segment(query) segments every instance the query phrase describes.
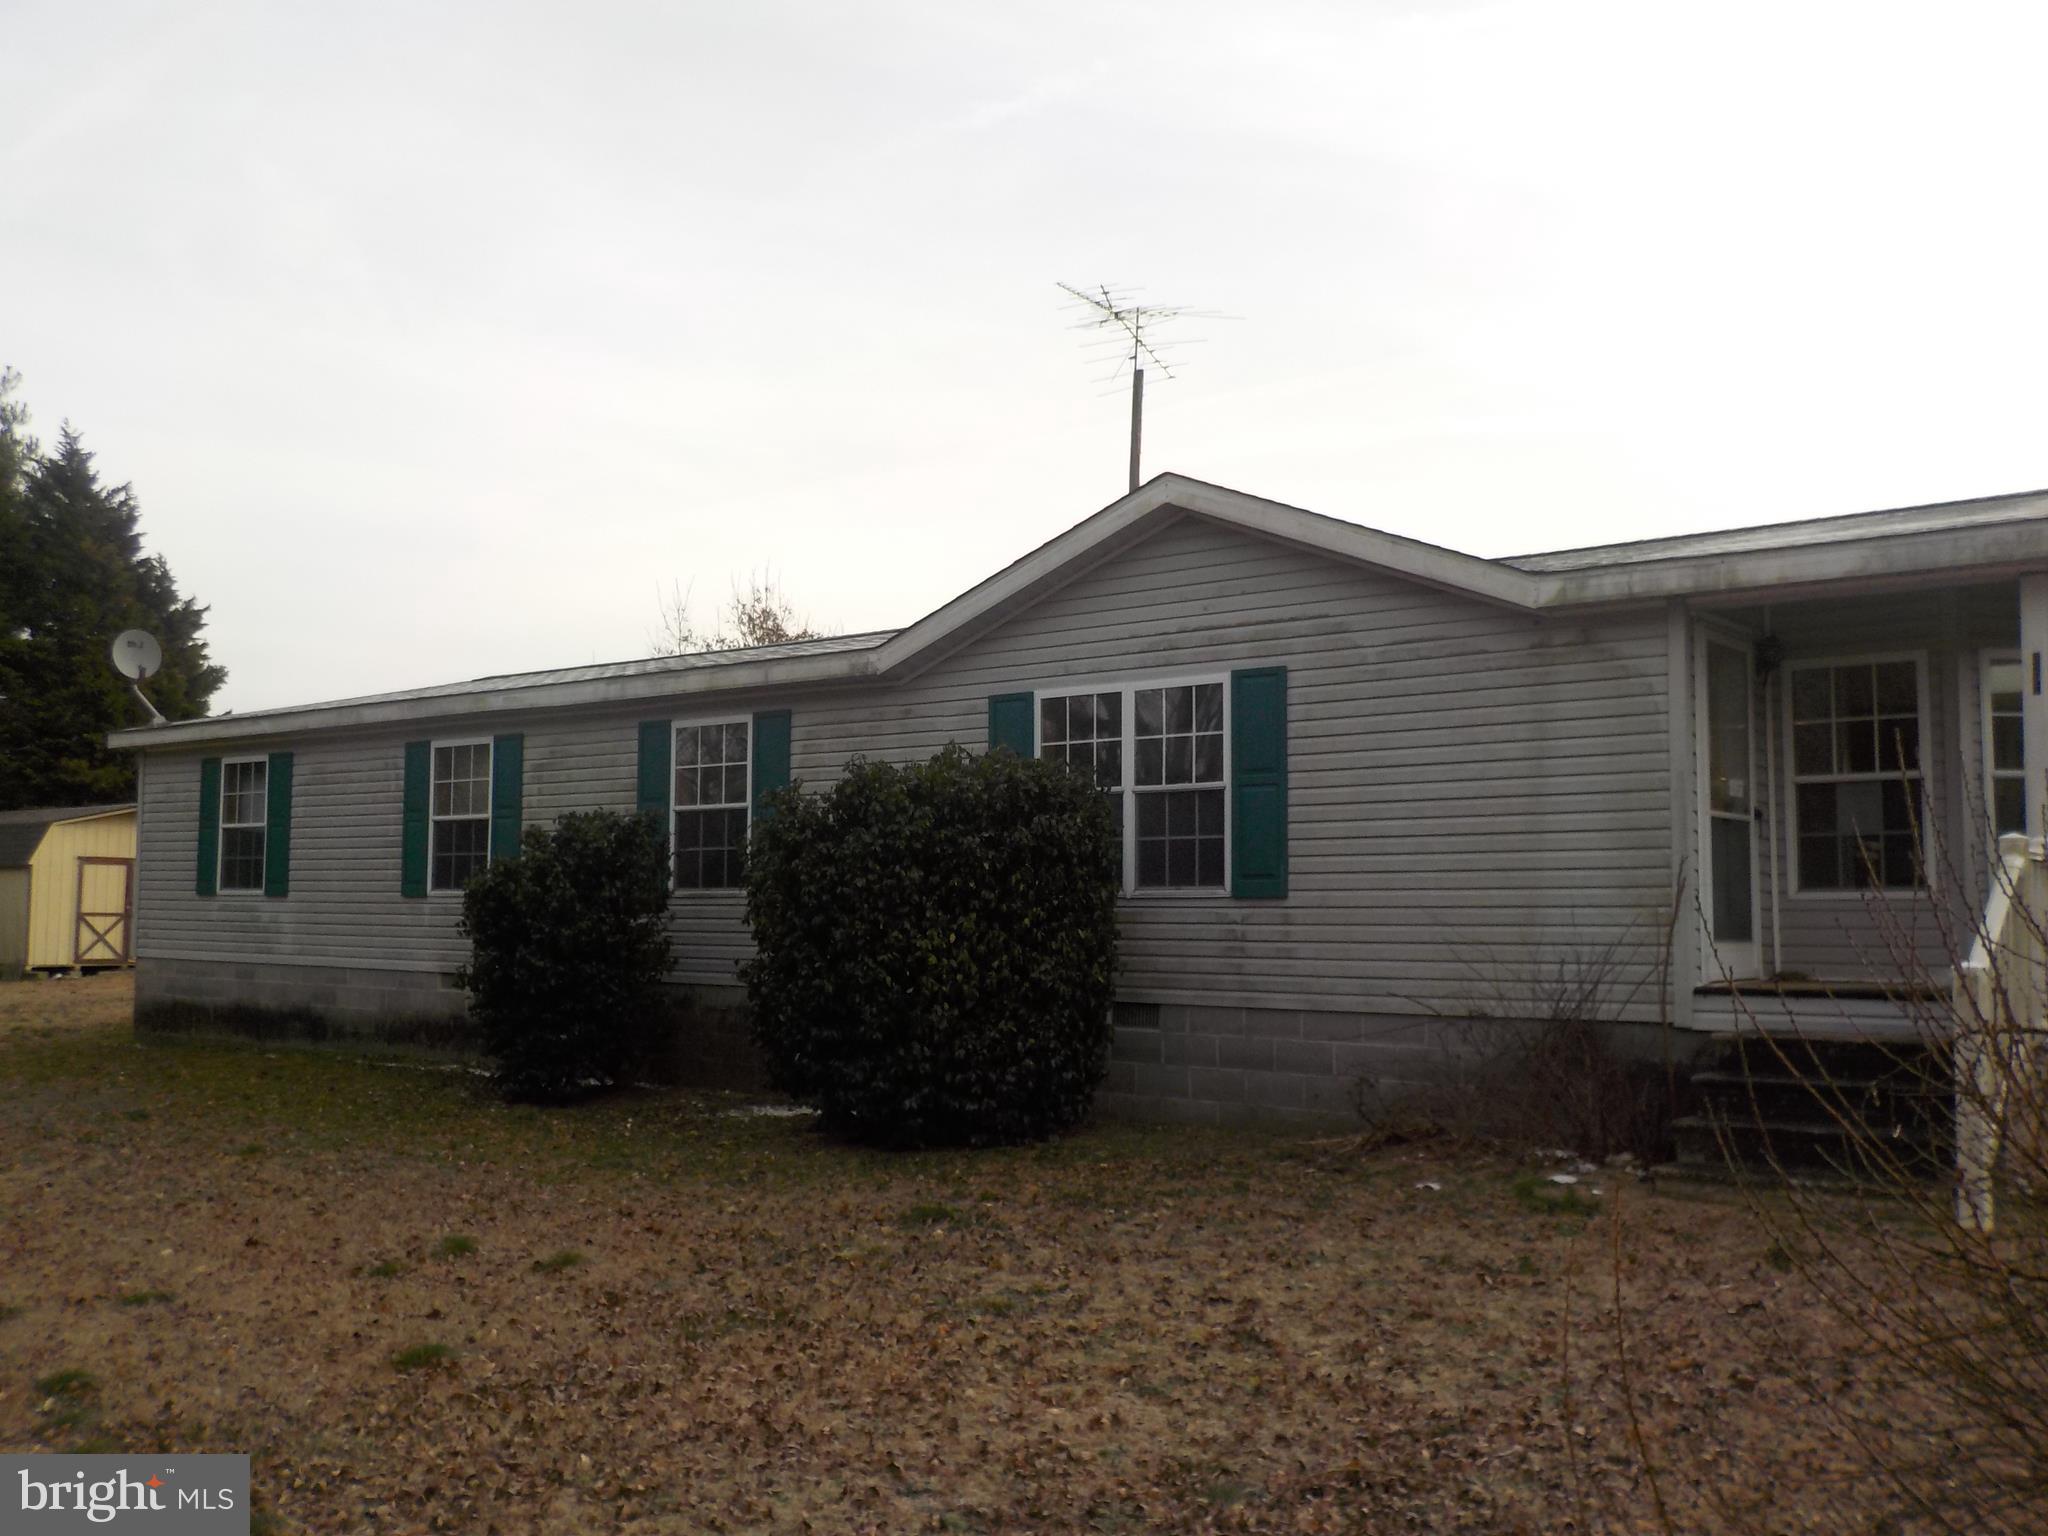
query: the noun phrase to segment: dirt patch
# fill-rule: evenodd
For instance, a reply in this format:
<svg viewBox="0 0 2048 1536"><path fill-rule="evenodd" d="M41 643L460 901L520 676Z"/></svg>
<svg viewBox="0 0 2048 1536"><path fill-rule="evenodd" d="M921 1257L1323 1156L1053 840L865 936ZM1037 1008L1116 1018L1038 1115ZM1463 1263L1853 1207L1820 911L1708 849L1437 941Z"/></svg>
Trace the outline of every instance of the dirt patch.
<svg viewBox="0 0 2048 1536"><path fill-rule="evenodd" d="M1377 1150L1253 1133L1101 1126L1041 1149L886 1156L832 1144L801 1118L733 1114L741 1099L654 1093L552 1113L496 1104L476 1078L301 1051L134 1039L119 1016L125 978L0 990L0 1447L247 1450L268 1528L328 1531L1531 1531L1651 1528L1658 1497L1681 1530L1731 1528L1747 1507L1771 1531L1876 1529L1889 1494L1829 1432L1786 1337L1835 1362L1826 1389L1856 1396L1889 1390L1849 1330L1799 1289L1738 1205L1589 1176L1562 1202L1522 1166L1431 1144ZM1640 1434L1624 1408L1613 1305L1616 1273ZM1618 1268L1606 1211L1621 1206Z"/></svg>

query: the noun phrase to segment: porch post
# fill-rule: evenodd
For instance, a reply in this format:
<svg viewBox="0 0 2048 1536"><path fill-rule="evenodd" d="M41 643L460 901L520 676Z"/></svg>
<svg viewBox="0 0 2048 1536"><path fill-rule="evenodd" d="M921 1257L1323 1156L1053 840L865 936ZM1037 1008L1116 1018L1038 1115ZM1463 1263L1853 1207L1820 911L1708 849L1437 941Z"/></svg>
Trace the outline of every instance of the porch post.
<svg viewBox="0 0 2048 1536"><path fill-rule="evenodd" d="M2025 575L2020 579L2020 630L2023 712L2023 742L2027 832L2036 838L2048 833L2048 690L2048 634L2048 572Z"/></svg>
<svg viewBox="0 0 2048 1536"><path fill-rule="evenodd" d="M1699 985L1703 911L1699 898L1700 882L1694 835L1698 817L1691 615L1683 601L1672 601L1667 608L1667 688L1669 700L1667 727L1671 824L1671 885L1676 910L1666 915L1670 935L1668 1017L1673 1028L1688 1029L1693 1023L1695 986Z"/></svg>

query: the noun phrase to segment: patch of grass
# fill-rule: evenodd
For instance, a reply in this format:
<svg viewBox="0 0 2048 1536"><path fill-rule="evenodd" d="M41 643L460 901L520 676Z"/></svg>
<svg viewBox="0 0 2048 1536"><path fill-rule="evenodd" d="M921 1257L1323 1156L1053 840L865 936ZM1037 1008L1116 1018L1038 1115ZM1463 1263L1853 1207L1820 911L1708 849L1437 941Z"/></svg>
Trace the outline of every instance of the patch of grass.
<svg viewBox="0 0 2048 1536"><path fill-rule="evenodd" d="M454 1351L450 1346L435 1341L412 1346L397 1352L392 1356L392 1364L397 1371L406 1372L437 1368L453 1359Z"/></svg>
<svg viewBox="0 0 2048 1536"><path fill-rule="evenodd" d="M906 1209L898 1218L898 1225L910 1230L944 1225L960 1225L966 1220L961 1212L950 1206L937 1202L919 1202Z"/></svg>
<svg viewBox="0 0 2048 1536"><path fill-rule="evenodd" d="M1764 1253L1764 1261L1770 1268L1780 1273L1790 1272L1794 1268L1795 1262L1791 1251L1779 1240L1774 1240Z"/></svg>
<svg viewBox="0 0 2048 1536"><path fill-rule="evenodd" d="M267 1150L262 1143L250 1142L235 1148L234 1155L239 1158L248 1159L262 1156Z"/></svg>
<svg viewBox="0 0 2048 1536"><path fill-rule="evenodd" d="M465 1235L449 1235L441 1239L436 1248L437 1254L443 1258L455 1258L468 1256L476 1252L477 1244L475 1238Z"/></svg>
<svg viewBox="0 0 2048 1536"><path fill-rule="evenodd" d="M1577 1186L1553 1184L1546 1175L1526 1173L1517 1177L1509 1188L1517 1203L1524 1209L1537 1214L1560 1214L1578 1217L1589 1217L1599 1210L1598 1202L1583 1194Z"/></svg>
<svg viewBox="0 0 2048 1536"><path fill-rule="evenodd" d="M1244 1504L1251 1490L1245 1485L1232 1479L1217 1479L1209 1484L1203 1495L1204 1501L1214 1508L1224 1508Z"/></svg>
<svg viewBox="0 0 2048 1536"><path fill-rule="evenodd" d="M1529 1277L1537 1275L1537 1266L1532 1256L1525 1253L1518 1257L1514 1271L1520 1276Z"/></svg>
<svg viewBox="0 0 2048 1536"><path fill-rule="evenodd" d="M147 1121L150 1117L150 1112L145 1108L137 1108L126 1110L121 1117L127 1121L136 1122Z"/></svg>
<svg viewBox="0 0 2048 1536"><path fill-rule="evenodd" d="M364 1271L369 1278L387 1279L396 1278L405 1273L405 1266L401 1261L394 1259L382 1261Z"/></svg>
<svg viewBox="0 0 2048 1536"><path fill-rule="evenodd" d="M574 1250L561 1250L544 1258L535 1260L532 1268L539 1273L559 1273L578 1266L585 1262L585 1257L581 1252Z"/></svg>
<svg viewBox="0 0 2048 1536"><path fill-rule="evenodd" d="M170 1292L159 1289L147 1289L122 1294L117 1298L118 1304L124 1307L141 1307L170 1302L173 1298Z"/></svg>
<svg viewBox="0 0 2048 1536"><path fill-rule="evenodd" d="M12 1304L0 1304L0 1323L5 1323L24 1314L25 1308Z"/></svg>
<svg viewBox="0 0 2048 1536"><path fill-rule="evenodd" d="M35 1391L45 1398L76 1399L96 1394L98 1390L98 1382L88 1371L73 1368L59 1371L38 1379L33 1384Z"/></svg>

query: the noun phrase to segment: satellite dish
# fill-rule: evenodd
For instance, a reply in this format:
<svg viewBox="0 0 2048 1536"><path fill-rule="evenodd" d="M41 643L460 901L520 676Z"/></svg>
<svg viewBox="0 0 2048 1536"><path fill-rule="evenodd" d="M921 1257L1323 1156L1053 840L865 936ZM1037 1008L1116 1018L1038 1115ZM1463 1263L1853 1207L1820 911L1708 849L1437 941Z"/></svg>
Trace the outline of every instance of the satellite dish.
<svg viewBox="0 0 2048 1536"><path fill-rule="evenodd" d="M162 665L162 652L158 641L146 631L130 629L121 633L113 642L112 655L115 666L126 677L138 681L152 677Z"/></svg>

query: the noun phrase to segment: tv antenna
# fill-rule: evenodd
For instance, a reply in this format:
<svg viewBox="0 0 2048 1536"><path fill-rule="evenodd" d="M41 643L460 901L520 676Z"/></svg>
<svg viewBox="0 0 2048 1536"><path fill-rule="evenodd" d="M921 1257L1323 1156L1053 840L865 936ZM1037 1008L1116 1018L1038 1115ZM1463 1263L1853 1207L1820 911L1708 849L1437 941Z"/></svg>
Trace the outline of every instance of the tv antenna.
<svg viewBox="0 0 2048 1536"><path fill-rule="evenodd" d="M1113 350L1114 363L1104 382L1116 383L1127 366L1131 373L1131 418L1128 489L1135 491L1140 483L1140 469L1145 372L1148 362L1167 378L1176 377L1155 336L1159 328L1183 317L1223 318L1184 306L1153 305L1140 302L1133 291L1100 285L1088 290L1062 281L1057 283L1085 315L1074 328L1107 333L1094 345L1105 352Z"/></svg>
<svg viewBox="0 0 2048 1536"><path fill-rule="evenodd" d="M132 690L148 711L153 724L167 724L166 720L143 692L140 685L160 669L163 657L160 644L151 634L142 630L133 629L124 631L115 638L112 648L112 659L117 669L130 680Z"/></svg>

